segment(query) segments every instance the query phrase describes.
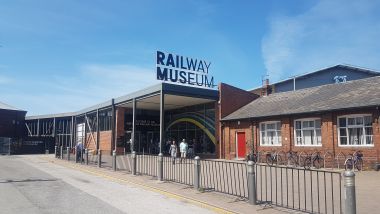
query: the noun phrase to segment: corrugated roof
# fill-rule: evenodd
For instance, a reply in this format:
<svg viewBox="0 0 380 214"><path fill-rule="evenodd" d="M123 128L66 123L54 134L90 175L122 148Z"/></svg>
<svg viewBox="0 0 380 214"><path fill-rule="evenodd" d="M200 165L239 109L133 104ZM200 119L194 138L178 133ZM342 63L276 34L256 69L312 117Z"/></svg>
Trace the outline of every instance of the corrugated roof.
<svg viewBox="0 0 380 214"><path fill-rule="evenodd" d="M18 109L5 103L1 102L0 103L0 109L11 110L20 111L24 111L20 109Z"/></svg>
<svg viewBox="0 0 380 214"><path fill-rule="evenodd" d="M333 110L355 108L380 105L380 76L351 81L344 83L326 85L299 90L272 94L266 97L261 97L246 105L222 119L223 120L232 120L248 118L258 118L263 117L285 115L316 112Z"/></svg>
<svg viewBox="0 0 380 214"><path fill-rule="evenodd" d="M294 77L295 79L299 79L307 77L311 75L314 75L321 72L325 72L325 71L338 68L343 69L355 71L369 74L375 76L380 76L380 72L373 70L356 66L345 64L340 64L336 65L320 69L319 70L306 73L300 74L281 80L270 84L271 85L275 85L286 82L290 81L294 81ZM263 88L261 86L250 89L248 89L248 91L252 91Z"/></svg>

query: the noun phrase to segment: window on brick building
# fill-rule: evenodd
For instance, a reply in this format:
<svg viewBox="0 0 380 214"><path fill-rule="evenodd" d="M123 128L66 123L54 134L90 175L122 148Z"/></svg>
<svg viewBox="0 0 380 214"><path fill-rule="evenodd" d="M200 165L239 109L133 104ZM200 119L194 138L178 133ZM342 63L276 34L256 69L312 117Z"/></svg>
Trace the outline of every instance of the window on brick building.
<svg viewBox="0 0 380 214"><path fill-rule="evenodd" d="M273 121L269 122L264 122L260 123L260 145L265 146L281 146L281 122L277 121Z"/></svg>
<svg viewBox="0 0 380 214"><path fill-rule="evenodd" d="M294 128L295 136L295 145L298 146L321 146L322 142L321 141L321 120L319 119L302 119L298 120L295 120L295 130Z"/></svg>
<svg viewBox="0 0 380 214"><path fill-rule="evenodd" d="M99 130L102 131L107 131L112 129L112 109L107 109L105 110L99 111Z"/></svg>
<svg viewBox="0 0 380 214"><path fill-rule="evenodd" d="M369 146L373 145L373 140L372 119L372 115L349 115L347 116L338 117L338 123L339 145L342 146Z"/></svg>

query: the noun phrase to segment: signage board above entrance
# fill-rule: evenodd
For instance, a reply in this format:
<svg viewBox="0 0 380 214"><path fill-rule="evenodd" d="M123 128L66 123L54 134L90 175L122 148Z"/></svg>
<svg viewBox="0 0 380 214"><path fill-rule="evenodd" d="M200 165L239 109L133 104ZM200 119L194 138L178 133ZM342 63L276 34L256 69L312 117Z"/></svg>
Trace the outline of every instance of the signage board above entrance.
<svg viewBox="0 0 380 214"><path fill-rule="evenodd" d="M211 63L206 61L183 56L174 54L157 51L156 60L156 64L157 80L159 80L167 82L171 82L177 84L185 84L198 87L215 88L213 76L209 75L209 70Z"/></svg>

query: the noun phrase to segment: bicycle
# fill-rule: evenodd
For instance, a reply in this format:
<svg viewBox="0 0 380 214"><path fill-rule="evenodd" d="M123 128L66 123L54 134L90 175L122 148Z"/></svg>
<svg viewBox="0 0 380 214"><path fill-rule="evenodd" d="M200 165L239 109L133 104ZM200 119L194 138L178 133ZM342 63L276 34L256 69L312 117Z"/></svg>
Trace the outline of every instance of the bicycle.
<svg viewBox="0 0 380 214"><path fill-rule="evenodd" d="M278 154L277 152L273 152L271 153L267 153L266 156L266 163L269 165L274 165L275 162L278 166L281 162L281 158Z"/></svg>
<svg viewBox="0 0 380 214"><path fill-rule="evenodd" d="M345 169L348 170L353 170L354 168L354 167L359 171L361 171L363 167L363 155L361 151L355 151L352 156L346 159L345 164Z"/></svg>
<svg viewBox="0 0 380 214"><path fill-rule="evenodd" d="M304 168L306 169L310 169L312 166L316 168L317 169L321 168L323 163L323 158L320 154L320 152L317 152L313 154L306 157L304 161Z"/></svg>
<svg viewBox="0 0 380 214"><path fill-rule="evenodd" d="M299 159L297 153L298 152L290 151L287 154L287 161L288 159L287 164L289 165L293 165L295 167L299 165Z"/></svg>
<svg viewBox="0 0 380 214"><path fill-rule="evenodd" d="M257 155L253 152L252 151L247 155L246 160L249 161L254 161L252 162L257 163Z"/></svg>

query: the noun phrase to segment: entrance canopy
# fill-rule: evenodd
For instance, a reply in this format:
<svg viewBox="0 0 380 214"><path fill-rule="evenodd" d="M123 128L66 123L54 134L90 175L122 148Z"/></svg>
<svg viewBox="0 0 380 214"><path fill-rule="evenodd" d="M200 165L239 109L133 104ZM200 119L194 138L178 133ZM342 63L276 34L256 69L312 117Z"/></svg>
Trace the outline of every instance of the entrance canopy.
<svg viewBox="0 0 380 214"><path fill-rule="evenodd" d="M111 149L121 148L118 144L121 140L120 132L124 131L130 134L125 140L130 139L133 149L134 141L141 136L142 141L150 142L149 139L159 142L159 152L163 151L162 149L164 140L165 126L166 125L168 139L179 139L186 138L197 142L199 149L208 149L206 144L201 144L204 140L215 143L215 136L213 136L215 117L213 119L214 104L219 99L218 90L192 87L165 83L162 83L119 97L104 102L76 112L60 114L43 115L26 117L28 131L28 137L37 136L38 137L48 135L55 138L63 136L64 142L56 139L56 145L64 146L72 146L79 140L76 131L78 124L85 124L84 135L84 144L88 141L95 141L93 149L100 149L101 139L110 139L108 138L102 138L100 132L105 131L112 131L110 145L106 148ZM141 132L141 126L145 126L145 134ZM165 125L165 114L167 120Z"/></svg>
<svg viewBox="0 0 380 214"><path fill-rule="evenodd" d="M165 95L165 105L164 103L165 110L171 110L188 106L206 103L218 100L218 91L216 90L192 87L171 84L165 83L161 83L148 88L146 88L130 94L113 99L114 104L112 100L84 109L76 113L78 115L89 113L98 109L106 108L110 106L114 105L122 107L133 108L133 100L138 101L139 105L139 109L154 110L160 110L160 95L163 94Z"/></svg>

